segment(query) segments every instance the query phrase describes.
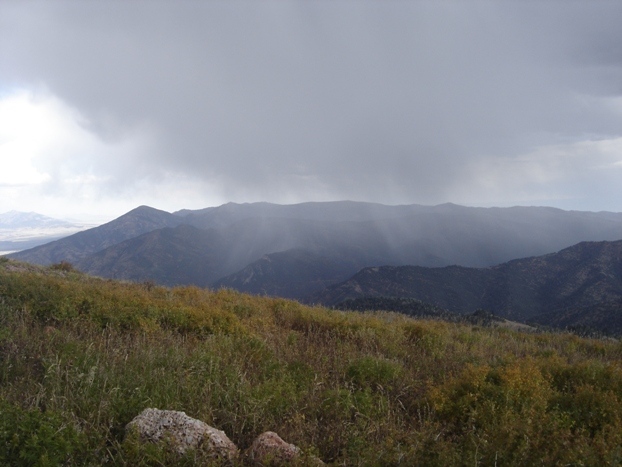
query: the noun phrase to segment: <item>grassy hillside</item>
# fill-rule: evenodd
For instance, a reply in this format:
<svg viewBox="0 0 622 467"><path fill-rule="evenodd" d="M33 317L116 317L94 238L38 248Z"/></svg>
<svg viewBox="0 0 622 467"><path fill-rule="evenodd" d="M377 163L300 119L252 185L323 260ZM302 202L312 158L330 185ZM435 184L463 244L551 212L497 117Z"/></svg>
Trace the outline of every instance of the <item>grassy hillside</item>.
<svg viewBox="0 0 622 467"><path fill-rule="evenodd" d="M168 289L147 284L133 284L89 278L63 265L42 268L0 260L0 465L194 465L201 452L178 458L169 451L124 440L124 426L147 406L182 411L224 431L243 450L258 434L269 429L332 465L619 465L622 454L622 347L618 341L590 340L567 334L526 334L505 329L435 321L421 321L391 313L356 313L307 307L291 301L247 296L227 289L216 292L190 287Z"/></svg>

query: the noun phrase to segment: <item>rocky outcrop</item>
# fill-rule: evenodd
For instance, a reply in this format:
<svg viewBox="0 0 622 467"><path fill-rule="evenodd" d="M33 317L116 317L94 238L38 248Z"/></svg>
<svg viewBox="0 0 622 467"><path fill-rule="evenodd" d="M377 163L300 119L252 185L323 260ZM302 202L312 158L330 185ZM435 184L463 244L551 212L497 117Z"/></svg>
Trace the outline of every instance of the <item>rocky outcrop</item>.
<svg viewBox="0 0 622 467"><path fill-rule="evenodd" d="M286 465L300 456L300 449L294 445L287 443L274 432L268 431L258 436L254 441L249 451L249 456L253 462L259 465Z"/></svg>
<svg viewBox="0 0 622 467"><path fill-rule="evenodd" d="M274 432L268 431L258 436L254 441L248 452L248 456L253 463L258 466L270 466L274 467L287 466L296 463L296 465L309 465L320 466L325 464L321 460L312 456L303 460L301 451L297 446L287 443ZM300 460L301 464L297 464Z"/></svg>
<svg viewBox="0 0 622 467"><path fill-rule="evenodd" d="M199 449L214 457L226 459L233 459L237 454L237 448L224 432L216 429L199 420L191 418L183 412L148 408L126 425L126 435L136 432L142 442L157 442L168 440L180 454L184 454L188 449Z"/></svg>
<svg viewBox="0 0 622 467"><path fill-rule="evenodd" d="M214 428L199 420L189 417L184 412L147 408L126 425L126 437L136 436L140 442L169 442L178 453L183 455L189 449L196 449L200 450L209 457L217 458L230 461L238 456L238 449L223 431ZM305 456L297 446L287 443L274 432L269 431L257 436L252 445L245 453L246 458L256 465L264 467L270 466L275 467L294 465L325 466L321 460L313 456Z"/></svg>

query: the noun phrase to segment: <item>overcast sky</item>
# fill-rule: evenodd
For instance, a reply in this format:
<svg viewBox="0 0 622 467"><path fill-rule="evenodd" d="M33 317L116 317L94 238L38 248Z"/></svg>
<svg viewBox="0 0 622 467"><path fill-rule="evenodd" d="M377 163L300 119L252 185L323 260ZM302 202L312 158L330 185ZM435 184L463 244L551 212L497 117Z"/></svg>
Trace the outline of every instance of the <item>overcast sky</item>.
<svg viewBox="0 0 622 467"><path fill-rule="evenodd" d="M391 204L437 204L447 202L477 206L546 205L567 209L622 211L622 2L574 1L246 1L158 2L92 1L4 1L0 2L0 213L13 209L74 218L96 215L108 220L144 203L168 211L238 202L268 201L280 203L350 199Z"/></svg>

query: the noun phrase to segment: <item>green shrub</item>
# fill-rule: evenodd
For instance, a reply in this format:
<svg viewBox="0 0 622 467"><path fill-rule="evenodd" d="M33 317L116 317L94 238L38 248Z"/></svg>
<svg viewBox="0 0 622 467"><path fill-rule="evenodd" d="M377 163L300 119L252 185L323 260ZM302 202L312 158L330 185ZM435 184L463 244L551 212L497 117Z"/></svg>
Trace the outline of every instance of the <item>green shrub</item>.
<svg viewBox="0 0 622 467"><path fill-rule="evenodd" d="M75 269L73 265L69 262L65 261L61 261L61 262L54 264L50 265L50 269L60 271L66 272L70 272L75 271Z"/></svg>
<svg viewBox="0 0 622 467"><path fill-rule="evenodd" d="M445 342L444 338L448 331L442 323L432 322L408 322L402 326L403 331L407 341L415 347L427 354L434 357L442 357L445 349ZM470 333L475 332L471 330Z"/></svg>
<svg viewBox="0 0 622 467"><path fill-rule="evenodd" d="M396 363L382 359L375 358L370 356L366 356L352 363L347 370L347 377L356 385L360 387L383 388L388 386L402 373L402 368Z"/></svg>
<svg viewBox="0 0 622 467"><path fill-rule="evenodd" d="M80 452L85 442L85 437L74 428L72 424L63 418L60 414L48 411L42 412L36 409L27 410L3 400L0 403L0 464L15 466L41 467L79 464Z"/></svg>

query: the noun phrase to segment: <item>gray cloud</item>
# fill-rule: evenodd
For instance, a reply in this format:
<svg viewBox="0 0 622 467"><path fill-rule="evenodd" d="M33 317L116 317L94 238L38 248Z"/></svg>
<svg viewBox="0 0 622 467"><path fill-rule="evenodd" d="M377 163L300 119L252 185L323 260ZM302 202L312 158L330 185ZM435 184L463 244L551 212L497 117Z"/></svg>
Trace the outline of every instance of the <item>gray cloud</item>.
<svg viewBox="0 0 622 467"><path fill-rule="evenodd" d="M475 161L488 159L502 164L547 146L621 137L622 133L622 93L622 4L615 2L278 2L6 2L0 5L0 86L43 86L83 114L87 128L111 146L147 132L151 142L121 161L97 155L88 164L111 178L111 191L143 179L155 185L169 174L180 174L217 188L223 198L244 201L293 201L348 198L393 203L480 202L490 204L521 202L525 194L496 192L504 199L486 199L486 191L473 168ZM546 188L529 179L529 170L521 171L525 187L533 188L544 198L569 197L567 184L575 183L585 159L567 158L563 172L569 175ZM606 186L580 203L593 209L614 191ZM493 175L503 184L504 172L502 168Z"/></svg>

